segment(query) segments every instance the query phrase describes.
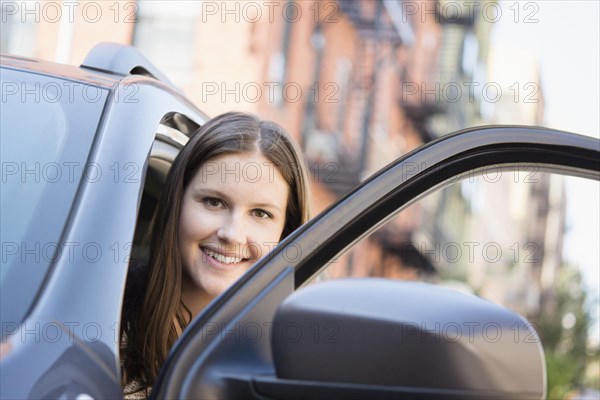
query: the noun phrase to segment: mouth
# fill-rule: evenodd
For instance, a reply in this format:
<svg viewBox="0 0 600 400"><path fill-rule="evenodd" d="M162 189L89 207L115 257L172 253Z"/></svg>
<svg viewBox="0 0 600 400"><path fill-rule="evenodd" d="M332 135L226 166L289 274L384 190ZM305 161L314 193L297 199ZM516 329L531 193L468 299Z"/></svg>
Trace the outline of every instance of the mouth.
<svg viewBox="0 0 600 400"><path fill-rule="evenodd" d="M250 259L246 258L240 257L236 255L225 255L214 250L206 247L200 247L202 252L206 255L209 260L214 260L222 264L229 265L233 265L248 261Z"/></svg>

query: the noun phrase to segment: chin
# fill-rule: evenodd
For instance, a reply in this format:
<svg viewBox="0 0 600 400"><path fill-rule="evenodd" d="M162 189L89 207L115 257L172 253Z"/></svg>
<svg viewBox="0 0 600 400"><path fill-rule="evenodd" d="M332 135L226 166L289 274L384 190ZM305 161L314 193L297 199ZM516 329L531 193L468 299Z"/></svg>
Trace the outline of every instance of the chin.
<svg viewBox="0 0 600 400"><path fill-rule="evenodd" d="M215 297L219 295L229 288L237 279L232 280L224 282L214 283L207 285L203 285L202 288L204 291L212 297Z"/></svg>

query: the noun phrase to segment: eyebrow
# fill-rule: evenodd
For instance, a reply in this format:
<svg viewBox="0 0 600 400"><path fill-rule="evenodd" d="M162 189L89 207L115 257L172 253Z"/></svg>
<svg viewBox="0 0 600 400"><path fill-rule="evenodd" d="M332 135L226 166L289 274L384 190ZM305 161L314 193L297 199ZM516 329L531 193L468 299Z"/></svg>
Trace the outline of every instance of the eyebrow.
<svg viewBox="0 0 600 400"><path fill-rule="evenodd" d="M193 188L194 194L195 197L200 196L213 196L217 197L222 198L228 202L231 202L231 198L223 192L215 189L205 188ZM255 203L250 206L252 208L265 208L274 209L281 212L281 209L276 205L272 203Z"/></svg>
<svg viewBox="0 0 600 400"><path fill-rule="evenodd" d="M274 204L270 203L259 203L257 204L253 204L252 207L255 208L270 208L275 209L279 211L281 211L279 207Z"/></svg>

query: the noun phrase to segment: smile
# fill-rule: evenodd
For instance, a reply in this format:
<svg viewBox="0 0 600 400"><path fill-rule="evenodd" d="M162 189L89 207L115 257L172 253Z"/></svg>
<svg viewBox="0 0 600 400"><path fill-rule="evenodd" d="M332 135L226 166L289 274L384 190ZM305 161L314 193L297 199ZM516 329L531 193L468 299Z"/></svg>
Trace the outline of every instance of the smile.
<svg viewBox="0 0 600 400"><path fill-rule="evenodd" d="M222 263L227 264L234 264L239 263L245 259L241 257L227 256L226 256L215 251L207 248L202 246L201 250L207 255Z"/></svg>

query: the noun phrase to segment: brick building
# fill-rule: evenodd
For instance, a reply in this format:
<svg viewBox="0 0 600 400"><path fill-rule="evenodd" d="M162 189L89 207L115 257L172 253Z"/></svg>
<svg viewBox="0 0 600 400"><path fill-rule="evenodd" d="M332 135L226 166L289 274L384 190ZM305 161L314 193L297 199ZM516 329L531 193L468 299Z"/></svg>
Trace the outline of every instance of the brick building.
<svg viewBox="0 0 600 400"><path fill-rule="evenodd" d="M304 149L311 170L315 215L374 171L418 146L443 134L471 125L480 118L478 101L470 102L462 95L456 102L452 89L471 79L486 61L489 26L478 24L479 13L454 8L446 1L356 0L277 1L273 2L161 1L140 0L116 2L2 2L3 29L2 51L79 65L91 47L99 41L111 41L135 45L162 70L207 114L214 115L230 110L245 110L278 122L287 128ZM441 203L413 206L340 260L330 273L334 275L378 275L414 278L423 271L432 272L435 268L419 247L411 245L420 236L427 241L444 240L461 233L430 228L443 216Z"/></svg>

